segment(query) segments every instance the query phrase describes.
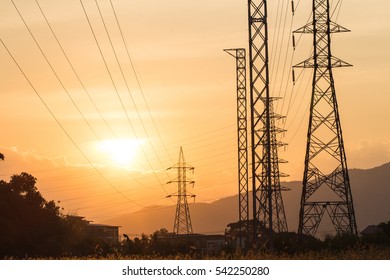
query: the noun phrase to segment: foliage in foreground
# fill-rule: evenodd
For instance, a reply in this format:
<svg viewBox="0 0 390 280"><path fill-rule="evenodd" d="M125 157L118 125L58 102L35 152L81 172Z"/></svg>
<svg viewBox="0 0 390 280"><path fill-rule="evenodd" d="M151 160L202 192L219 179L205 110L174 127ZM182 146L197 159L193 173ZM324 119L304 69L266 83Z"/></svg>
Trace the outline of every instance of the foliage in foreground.
<svg viewBox="0 0 390 280"><path fill-rule="evenodd" d="M47 201L38 190L36 186L37 179L28 173L22 173L19 175L13 175L8 183L0 180L0 258L20 258L43 257L60 257L73 255L86 255L94 253L94 247L96 243L85 235L84 226L83 221L72 220L65 216L61 215L59 206L53 201Z"/></svg>
<svg viewBox="0 0 390 280"><path fill-rule="evenodd" d="M103 256L99 254L80 257L45 258L40 260L58 259L65 260L390 260L390 248L371 245L364 248L360 248L341 250L338 251L332 250L308 251L294 254L278 252L258 252L252 251L245 253L238 251L231 253L222 252L220 255L206 255L200 256L188 253L189 254L179 254L164 256L159 254L143 255L124 255L120 253L113 253Z"/></svg>
<svg viewBox="0 0 390 280"><path fill-rule="evenodd" d="M111 246L109 251L82 257L82 259L141 260L182 260L205 259L248 260L260 259L269 260L380 260L390 260L390 236L384 237L382 231L378 232L378 239L371 235L370 239L347 235L327 236L323 241L310 236L300 236L294 232L275 234L274 247L273 251L264 250L250 250L247 252L237 250L227 244L219 253L208 254L197 250L183 244L174 245L162 242L158 237L167 234L166 229L161 229L150 236L144 235L140 238L128 239L116 246ZM390 221L386 225L390 226Z"/></svg>

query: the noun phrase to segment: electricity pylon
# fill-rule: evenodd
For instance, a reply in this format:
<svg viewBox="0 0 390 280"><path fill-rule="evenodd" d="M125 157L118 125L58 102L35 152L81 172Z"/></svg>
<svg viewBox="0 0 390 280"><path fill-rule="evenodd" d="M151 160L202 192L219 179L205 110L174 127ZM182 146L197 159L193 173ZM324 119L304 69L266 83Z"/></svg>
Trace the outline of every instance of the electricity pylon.
<svg viewBox="0 0 390 280"><path fill-rule="evenodd" d="M248 181L248 164L247 131L247 105L246 82L246 50L243 48L237 48L235 49L225 49L225 51L236 59L236 77L237 99L237 120L238 166L238 171L239 215L239 244L241 249L243 245L242 238L242 227L245 232L245 248L248 249L249 241L249 204Z"/></svg>
<svg viewBox="0 0 390 280"><path fill-rule="evenodd" d="M279 176L279 170L273 163L278 163L277 154L273 153L273 146L276 142L272 141L273 135L272 120L270 88L269 87L269 66L268 37L267 10L267 0L248 0L249 47L249 53L250 97L251 131L252 182L253 198L253 242L255 247L259 241L260 235L267 243L270 250L273 246L273 233L280 230L277 219L282 218L275 215L275 209L283 208L283 205L279 205L279 200L275 198L275 194L278 187L275 183L275 178Z"/></svg>
<svg viewBox="0 0 390 280"><path fill-rule="evenodd" d="M271 98L269 102L270 118L270 124L271 142L270 146L271 160L271 188L261 190L260 195L259 220L263 222L265 226L271 222L267 219L272 219L272 230L275 232L287 232L288 230L287 222L284 207L282 196L282 191L286 191L290 189L281 186L280 177L287 177L287 175L279 171L279 163L286 163L286 161L279 158L278 153L278 148L286 145L286 144L277 140L277 135L286 131L276 126L276 121L284 118L285 117L275 113L273 107L273 102L278 98ZM263 168L263 179L267 178L266 170ZM263 145L263 150L266 149L266 145ZM273 208L266 207L271 204ZM268 211L273 211L271 216ZM265 151L262 154L266 154L269 152Z"/></svg>
<svg viewBox="0 0 390 280"><path fill-rule="evenodd" d="M190 215L187 199L187 197L191 197L195 198L195 195L191 194L187 194L187 184L192 184L192 187L195 182L187 180L186 174L187 170L194 170L194 167L188 166L185 161L182 147L180 147L179 159L177 164L167 169L168 170L173 169L177 169L177 179L167 183L178 183L178 192L167 197L177 196L177 204L175 216L174 227L173 232L176 234L193 234L193 230Z"/></svg>
<svg viewBox="0 0 390 280"><path fill-rule="evenodd" d="M330 9L329 0L313 0L313 22L295 31L295 33L309 33L314 35L314 56L294 66L300 68L314 68L311 101L306 153L298 231L300 234L315 235L325 212L329 215L337 233L357 234L357 230L352 197L343 140L333 75L332 68L339 67L346 67L351 65L331 55L331 34L351 31L330 20ZM326 163L328 168L320 167L321 163Z"/></svg>

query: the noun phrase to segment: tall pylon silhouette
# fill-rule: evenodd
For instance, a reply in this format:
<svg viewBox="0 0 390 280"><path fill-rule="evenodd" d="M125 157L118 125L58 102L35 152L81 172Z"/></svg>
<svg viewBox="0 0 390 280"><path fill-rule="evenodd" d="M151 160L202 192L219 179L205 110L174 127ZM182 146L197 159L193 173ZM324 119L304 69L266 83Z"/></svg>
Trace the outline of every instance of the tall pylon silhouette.
<svg viewBox="0 0 390 280"><path fill-rule="evenodd" d="M248 136L247 129L247 101L246 78L246 50L243 48L237 48L233 49L225 49L223 50L236 59L236 81L237 103L237 132L238 154L238 181L239 227L239 244L241 249L243 246L243 231L245 234L245 249L248 249L249 245L249 202L248 179L248 149L247 140Z"/></svg>
<svg viewBox="0 0 390 280"><path fill-rule="evenodd" d="M285 117L275 113L273 107L273 102L278 98L271 98L269 103L270 113L270 126L271 136L270 143L271 152L270 150L271 158L270 156L271 164L271 188L266 188L261 190L259 200L259 219L266 227L271 223L273 232L287 232L288 230L287 222L282 195L282 191L291 190L281 186L280 177L287 177L287 175L279 171L279 164L288 162L278 157L278 153L279 147L285 146L286 144L277 140L277 135L284 132L284 130L276 126L276 121L284 118ZM262 175L264 181L268 177L267 170L263 169ZM263 149L266 149L267 145L263 145ZM263 154L268 154L265 150ZM272 218L272 221L268 220Z"/></svg>
<svg viewBox="0 0 390 280"><path fill-rule="evenodd" d="M336 67L346 67L351 65L331 55L331 33L349 32L349 30L331 21L329 0L313 0L313 21L293 33L309 33L314 35L314 56L293 67L300 68L313 68L314 70L306 152L298 231L300 234L315 235L325 212L329 215L331 221L337 233L357 235L357 230L352 197L345 152L332 69Z"/></svg>
<svg viewBox="0 0 390 280"><path fill-rule="evenodd" d="M277 142L273 140L277 131L272 123L274 116L271 106L272 101L272 97L270 93L268 32L268 23L267 0L248 0L249 61L250 120L251 136L251 156L253 203L253 237L252 242L254 246L258 245L261 238L271 251L273 248L273 232L284 231L288 226L280 226L279 219L284 219L283 224L285 224L285 217L276 209L282 209L283 205L278 203L282 201L274 195L279 194L280 184L274 180L279 177L278 159L273 146L277 146Z"/></svg>
<svg viewBox="0 0 390 280"><path fill-rule="evenodd" d="M187 180L187 170L194 170L194 167L189 166L186 164L182 147L180 147L179 159L177 164L167 169L168 170L173 169L177 169L177 179L167 183L177 183L178 187L177 193L167 196L168 197L177 196L177 204L175 216L174 227L173 232L176 234L193 234L193 231L188 204L187 197L191 197L195 198L195 195L191 194L187 194L187 185L190 184L194 185L195 182Z"/></svg>

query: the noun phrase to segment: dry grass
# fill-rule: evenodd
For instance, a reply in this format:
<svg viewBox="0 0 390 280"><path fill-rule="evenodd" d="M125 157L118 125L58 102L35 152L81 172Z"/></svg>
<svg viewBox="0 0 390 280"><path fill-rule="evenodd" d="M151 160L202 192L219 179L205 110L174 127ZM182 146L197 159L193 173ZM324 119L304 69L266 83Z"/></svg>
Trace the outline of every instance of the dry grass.
<svg viewBox="0 0 390 280"><path fill-rule="evenodd" d="M220 255L208 256L200 256L188 254L180 254L168 256L162 256L157 254L151 255L130 255L112 254L104 256L97 256L97 255L82 257L66 257L60 259L71 260L192 260L196 259L223 260L390 260L390 247L367 246L366 248L338 250L340 251L331 250L311 251L301 253L287 254L289 253L256 252L248 252L246 255L240 252L230 253L221 253Z"/></svg>

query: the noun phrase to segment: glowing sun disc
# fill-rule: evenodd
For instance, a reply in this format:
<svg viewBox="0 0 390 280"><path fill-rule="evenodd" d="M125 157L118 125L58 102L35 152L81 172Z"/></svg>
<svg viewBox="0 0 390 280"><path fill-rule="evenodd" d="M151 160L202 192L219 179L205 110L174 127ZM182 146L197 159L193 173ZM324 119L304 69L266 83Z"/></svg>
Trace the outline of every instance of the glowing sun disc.
<svg viewBox="0 0 390 280"><path fill-rule="evenodd" d="M142 141L134 139L108 139L100 142L98 146L99 146L99 150L103 151L109 158L111 162L115 164L123 167L131 165L135 160L138 151Z"/></svg>

